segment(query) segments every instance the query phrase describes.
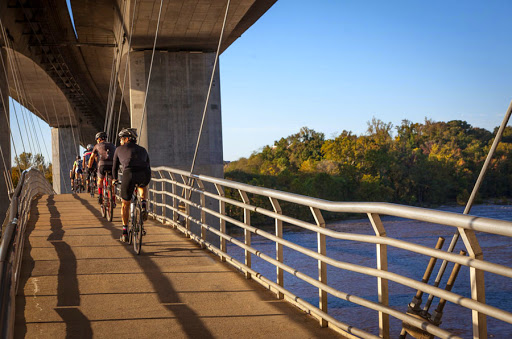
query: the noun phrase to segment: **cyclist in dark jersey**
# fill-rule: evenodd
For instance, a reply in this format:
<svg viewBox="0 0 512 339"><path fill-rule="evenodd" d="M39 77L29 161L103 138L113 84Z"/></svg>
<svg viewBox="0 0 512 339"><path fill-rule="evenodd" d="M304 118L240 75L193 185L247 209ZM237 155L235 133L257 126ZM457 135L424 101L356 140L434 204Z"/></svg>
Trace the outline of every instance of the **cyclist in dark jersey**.
<svg viewBox="0 0 512 339"><path fill-rule="evenodd" d="M118 178L118 171L121 164L123 176L121 187L123 234L120 240L124 242L128 241L128 223L131 198L136 184L139 185L139 195L141 196L142 212L143 219L147 220L146 200L148 193L148 185L151 179L151 173L149 156L145 148L137 145L137 134L135 129L128 128L122 130L119 134L121 146L116 149L113 161L113 175L114 183Z"/></svg>
<svg viewBox="0 0 512 339"><path fill-rule="evenodd" d="M97 142L93 149L88 165L90 169L93 165L96 158L98 162L98 168L97 172L98 180L97 178L98 192L99 196L98 201L101 205L102 201L102 193L103 189L102 185L103 179L107 172L112 172L113 157L116 149L115 145L106 141L108 135L104 132L98 132L95 137Z"/></svg>
<svg viewBox="0 0 512 339"><path fill-rule="evenodd" d="M94 170L95 172L97 168L97 161L94 161L93 165L90 169L88 165L89 161L89 160L92 154L92 151L94 147L92 144L88 144L86 149L83 154L83 163L85 168L87 172L86 181L87 191L89 194L89 181L94 179Z"/></svg>

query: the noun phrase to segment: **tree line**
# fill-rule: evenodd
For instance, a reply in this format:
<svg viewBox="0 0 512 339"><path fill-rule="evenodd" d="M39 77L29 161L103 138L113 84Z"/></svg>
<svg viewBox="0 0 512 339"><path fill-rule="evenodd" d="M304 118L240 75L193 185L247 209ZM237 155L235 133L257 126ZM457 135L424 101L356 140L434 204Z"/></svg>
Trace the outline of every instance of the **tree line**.
<svg viewBox="0 0 512 339"><path fill-rule="evenodd" d="M20 174L25 170L33 167L41 171L50 184L52 184L52 164L50 163L47 164L42 154L35 154L24 152L14 158L14 162L15 166L11 167L12 180L15 188L20 180Z"/></svg>
<svg viewBox="0 0 512 339"><path fill-rule="evenodd" d="M367 132L359 136L345 130L332 139L326 139L323 133L304 127L297 133L276 141L247 158L243 158L225 165L225 178L254 185L335 201L378 201L420 206L429 206L450 203L466 204L495 135L487 130L472 126L465 121L456 120L445 122L437 122L427 119L422 123L414 123L404 119L398 127L374 118L368 124ZM479 193L478 199L508 199L512 197L512 128L507 126Z"/></svg>

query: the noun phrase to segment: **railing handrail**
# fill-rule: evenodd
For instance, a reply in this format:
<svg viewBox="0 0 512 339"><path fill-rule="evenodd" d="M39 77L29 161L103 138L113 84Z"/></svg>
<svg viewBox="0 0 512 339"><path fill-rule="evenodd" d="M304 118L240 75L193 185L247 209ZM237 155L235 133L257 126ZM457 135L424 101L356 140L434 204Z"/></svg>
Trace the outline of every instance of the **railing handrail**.
<svg viewBox="0 0 512 339"><path fill-rule="evenodd" d="M4 228L0 243L0 338L13 338L14 313L15 303L14 298L19 276L19 271L23 248L22 244L26 222L28 218L31 200L38 194L50 194L55 193L53 189L45 178L37 169L30 168L22 172L20 179L12 197L8 213L4 222ZM37 182L28 182L33 178ZM17 242L17 246L12 245Z"/></svg>
<svg viewBox="0 0 512 339"><path fill-rule="evenodd" d="M389 315L441 338L458 338L452 334L425 320L416 318L387 306L389 280L470 309L475 314L491 316L512 324L512 313L487 304L478 294L467 297L387 270L387 246L393 247L469 267L476 272L488 272L512 278L512 267L484 261L479 252L468 256L427 247L402 239L388 237L379 215L387 215L465 229L469 232L478 231L512 238L512 222L507 221L389 203L369 202L335 202L259 187L164 166L152 167L153 175L150 191L150 214L157 219L170 224L245 273L248 278L253 278L289 301L319 317L322 325L331 325L348 333L366 338L375 336L333 318L326 312L327 294L343 299L379 312L379 329L383 338L389 338ZM282 246L306 255L319 262L319 275L325 265L347 271L359 273L378 279L379 303L339 291L327 283L320 274L318 280L283 263ZM377 268L353 264L329 257L325 251L325 237L376 244L377 248ZM346 233L326 228L320 211L367 214L376 235ZM279 273L285 271L319 289L321 297L317 308L285 289ZM282 238L282 226L284 222L317 233L318 252ZM283 214L278 202L283 201L309 207L316 222L312 223ZM276 282L251 269L251 256L257 256L276 267L278 271ZM276 245L276 259L251 246L251 234L259 235ZM275 235L251 225L251 213L255 213L274 219L276 224ZM237 260L227 253L226 240L237 246L245 252L245 263ZM270 209L251 204L248 193L269 198L272 205ZM243 222L225 214L226 204L243 209ZM225 232L225 222L244 230L243 240L235 238ZM220 248L206 240L206 231L220 239ZM218 200L219 211L206 206L206 198ZM478 324L473 316L473 328L479 328L486 333L486 323ZM478 284L484 289L483 281L475 280L478 274L470 276L472 286ZM191 232L191 223L198 225L201 231L201 235ZM228 197L223 193L228 188L241 197ZM471 239L466 245L471 249L479 248L477 241L473 244ZM219 220L214 224L207 222L206 214ZM172 217L168 217L166 211L172 211ZM206 184L216 188L206 189ZM191 215L191 210L201 214ZM191 198L197 194L200 199Z"/></svg>
<svg viewBox="0 0 512 339"><path fill-rule="evenodd" d="M317 198L303 196L298 194L285 192L273 189L257 187L224 179L203 175L193 174L186 171L164 166L152 167L152 171L169 171L192 178L255 194L266 196L305 206L309 206L330 212L349 213L359 213L364 214L371 213L398 217L433 223L438 223L450 226L500 235L512 237L512 222L452 212L382 202L334 202Z"/></svg>

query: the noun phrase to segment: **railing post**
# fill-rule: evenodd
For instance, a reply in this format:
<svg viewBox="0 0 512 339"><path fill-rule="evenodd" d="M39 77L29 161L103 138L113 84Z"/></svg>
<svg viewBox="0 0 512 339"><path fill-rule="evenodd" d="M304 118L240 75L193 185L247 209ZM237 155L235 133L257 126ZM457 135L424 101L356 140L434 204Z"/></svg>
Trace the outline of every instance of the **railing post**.
<svg viewBox="0 0 512 339"><path fill-rule="evenodd" d="M203 242L201 245L202 248L205 248L204 241L206 241L206 227L205 229L204 225L206 222L206 213L204 209L206 206L206 199L205 197L204 192L200 194L200 206L201 204L200 218L201 226L200 224L201 234L201 240L202 238ZM197 179L197 183L199 188L204 191L205 189L204 185L201 180Z"/></svg>
<svg viewBox="0 0 512 339"><path fill-rule="evenodd" d="M174 228L178 220L178 215L177 211L176 211L178 207L177 204L177 200L176 196L177 192L177 187L176 182L177 182L175 174L171 172L168 172L172 180L171 191L173 195L172 200L172 208L173 206L172 213L172 219L174 223L173 226Z"/></svg>
<svg viewBox="0 0 512 339"><path fill-rule="evenodd" d="M244 233L245 245L251 247L251 233L248 229L244 229ZM251 224L250 211L246 208L244 208L244 222L247 226ZM245 265L251 268L251 253L247 250L245 250ZM248 197L246 192L239 190L239 193L242 199L243 203L247 204L251 203ZM251 279L251 275L249 272L245 272L245 275L246 279Z"/></svg>
<svg viewBox="0 0 512 339"><path fill-rule="evenodd" d="M276 237L283 239L283 224L281 219L275 218L275 231ZM279 267L276 267L276 282L279 286L284 287L283 273L283 269ZM281 263L283 263L283 245L279 243L276 243L276 260ZM282 211L279 203L277 199L269 197L270 201L275 212L276 213L281 215ZM278 299L283 299L284 297L283 293L278 290L276 294Z"/></svg>
<svg viewBox="0 0 512 339"><path fill-rule="evenodd" d="M327 265L323 261L319 260L318 263L318 280L323 283L327 285ZM322 255L326 255L326 236L318 232L317 235L317 249L318 253ZM328 314L327 297L327 293L324 289L319 289L319 309ZM325 222L320 210L318 208L310 207L312 213L316 223L319 228L325 228ZM327 327L327 322L324 318L320 318L320 327Z"/></svg>
<svg viewBox="0 0 512 339"><path fill-rule="evenodd" d="M485 304L485 296L484 271L471 267L470 268L470 282L472 299ZM469 256L472 258L483 260L483 253L473 230L470 230L459 228L459 232L468 252ZM486 315L474 310L472 311L473 333L473 339L480 339L487 338L487 322Z"/></svg>
<svg viewBox="0 0 512 339"><path fill-rule="evenodd" d="M221 252L226 253L227 253L226 243L226 239L224 237L220 237L220 248ZM226 215L225 208L225 202L221 200L219 200L219 212L222 216ZM218 193L219 197L224 197L225 195L224 191L222 186L218 184L214 184ZM226 234L225 220L221 218L219 218L220 226L220 231L222 234ZM226 259L224 256L221 256L221 261L225 263Z"/></svg>
<svg viewBox="0 0 512 339"><path fill-rule="evenodd" d="M189 237L190 239L190 218L189 220L190 214L190 206L188 202L184 202L185 206L185 212L186 216L185 221L185 227L187 231L186 237ZM183 190L184 196L186 198L188 198L190 196L189 192L190 190L191 189L187 188ZM181 175L183 182L185 185L189 185L188 182L187 178L185 175Z"/></svg>
<svg viewBox="0 0 512 339"><path fill-rule="evenodd" d="M161 180L162 178L161 185L161 191L162 191L161 195L162 211L162 223L164 224L167 222L166 217L167 206L166 205L166 182L162 180L166 178L164 176L162 172L163 171L158 171L160 178Z"/></svg>
<svg viewBox="0 0 512 339"><path fill-rule="evenodd" d="M385 271L388 271L387 249L387 245L381 244L376 244L377 264L377 269ZM388 279L378 278L378 300L382 305L389 306L389 300ZM389 315L379 311L379 335L383 338L387 339L390 338ZM386 232L379 215L378 214L368 213L368 217L373 227L375 234L379 237L386 237Z"/></svg>

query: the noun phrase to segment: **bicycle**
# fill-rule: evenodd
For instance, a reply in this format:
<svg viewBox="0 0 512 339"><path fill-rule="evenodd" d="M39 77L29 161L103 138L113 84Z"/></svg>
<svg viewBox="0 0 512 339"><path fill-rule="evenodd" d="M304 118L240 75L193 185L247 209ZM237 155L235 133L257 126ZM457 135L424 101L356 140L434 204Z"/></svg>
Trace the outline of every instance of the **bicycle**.
<svg viewBox="0 0 512 339"><path fill-rule="evenodd" d="M75 179L73 181L73 191L76 193L82 193L82 184L80 174L77 173Z"/></svg>
<svg viewBox="0 0 512 339"><path fill-rule="evenodd" d="M143 225L144 223L142 204L138 192L139 185L136 184L133 192L130 204L130 215L128 235L128 243L130 246L133 242L133 248L137 255L139 255L141 251L142 245L142 237L146 235L146 232ZM119 180L117 183L119 186L121 183Z"/></svg>
<svg viewBox="0 0 512 339"><path fill-rule="evenodd" d="M112 190L112 176L110 171L107 171L103 179L103 190L102 197L101 212L102 216L106 218L108 221L112 221L113 217L113 210L116 204L115 200L115 196Z"/></svg>
<svg viewBox="0 0 512 339"><path fill-rule="evenodd" d="M95 172L89 172L88 177L88 190L92 198L94 198L95 192L97 190L97 186L96 181L97 181L96 177Z"/></svg>

